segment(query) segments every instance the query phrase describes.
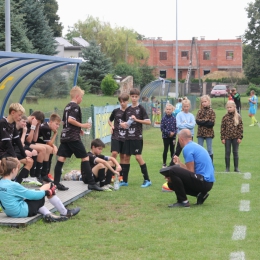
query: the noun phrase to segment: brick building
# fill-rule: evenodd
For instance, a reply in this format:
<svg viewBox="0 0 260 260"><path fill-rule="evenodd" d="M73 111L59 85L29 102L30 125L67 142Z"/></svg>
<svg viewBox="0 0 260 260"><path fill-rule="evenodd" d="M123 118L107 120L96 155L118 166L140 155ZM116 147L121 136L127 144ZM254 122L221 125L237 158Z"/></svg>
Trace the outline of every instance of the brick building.
<svg viewBox="0 0 260 260"><path fill-rule="evenodd" d="M202 36L200 40L196 39L196 44L191 45L192 41L190 40L178 40L178 79L185 79L190 61L191 48L192 50L192 67L191 78L198 78L197 64L195 48L197 44L198 62L199 72L201 77L211 72L224 70L227 71L237 71L242 72L242 42L241 38L228 40L206 40ZM176 41L164 41L160 38L156 39L154 38L150 38L142 41L145 47L149 50L150 54L147 65L156 67L156 76L160 76L164 78L175 78L176 48Z"/></svg>

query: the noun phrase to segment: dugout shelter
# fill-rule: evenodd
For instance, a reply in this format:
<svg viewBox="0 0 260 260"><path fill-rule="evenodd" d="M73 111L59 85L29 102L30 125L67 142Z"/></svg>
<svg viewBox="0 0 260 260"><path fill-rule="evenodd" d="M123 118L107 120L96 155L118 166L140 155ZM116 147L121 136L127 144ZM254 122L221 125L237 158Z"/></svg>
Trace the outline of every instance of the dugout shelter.
<svg viewBox="0 0 260 260"><path fill-rule="evenodd" d="M79 70L79 66L82 61L81 59L64 58L53 56L12 52L0 51L0 116L2 117L8 114L8 108L11 103L20 103L22 104L28 92L39 79L47 74L56 70L57 74L55 75L60 75L67 80L72 79L74 87L76 84ZM56 88L60 87L56 83ZM62 84L61 88L65 86Z"/></svg>

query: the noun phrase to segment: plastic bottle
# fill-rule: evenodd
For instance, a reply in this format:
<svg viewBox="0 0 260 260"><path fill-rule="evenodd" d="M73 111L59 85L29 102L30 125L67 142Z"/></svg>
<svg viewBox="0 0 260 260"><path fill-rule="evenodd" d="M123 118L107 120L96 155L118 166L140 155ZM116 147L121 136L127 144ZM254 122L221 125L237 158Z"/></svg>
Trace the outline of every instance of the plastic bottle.
<svg viewBox="0 0 260 260"><path fill-rule="evenodd" d="M120 186L119 179L117 174L115 174L114 187L114 191L115 191L119 190Z"/></svg>
<svg viewBox="0 0 260 260"><path fill-rule="evenodd" d="M128 127L126 128L128 129L134 121L132 117L129 117L128 121L127 122Z"/></svg>
<svg viewBox="0 0 260 260"><path fill-rule="evenodd" d="M88 129L84 132L84 133L88 135L90 134L90 132L91 128L90 128ZM91 124L92 124L92 119L93 118L89 117L87 122Z"/></svg>

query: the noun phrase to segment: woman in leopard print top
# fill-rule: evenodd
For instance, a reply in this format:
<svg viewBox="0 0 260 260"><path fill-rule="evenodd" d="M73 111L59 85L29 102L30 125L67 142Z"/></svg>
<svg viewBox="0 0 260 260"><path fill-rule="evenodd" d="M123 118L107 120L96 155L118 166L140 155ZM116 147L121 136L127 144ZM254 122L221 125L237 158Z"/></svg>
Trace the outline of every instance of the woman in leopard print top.
<svg viewBox="0 0 260 260"><path fill-rule="evenodd" d="M216 116L214 111L211 107L211 100L209 96L205 95L200 98L200 108L196 116L196 122L198 126L197 136L199 145L203 146L204 140L206 140L207 148L207 150L213 162L212 138L213 140L214 136L214 132L213 128L215 123L215 120Z"/></svg>
<svg viewBox="0 0 260 260"><path fill-rule="evenodd" d="M226 105L227 110L227 114L223 116L221 124L221 140L222 142L225 146L225 154L226 172L230 172L230 161L231 145L232 147L234 163L234 170L235 172L239 172L238 165L239 155L238 157L239 144L241 143L243 136L243 123L241 118L236 109L236 105L235 105L234 101L228 101Z"/></svg>

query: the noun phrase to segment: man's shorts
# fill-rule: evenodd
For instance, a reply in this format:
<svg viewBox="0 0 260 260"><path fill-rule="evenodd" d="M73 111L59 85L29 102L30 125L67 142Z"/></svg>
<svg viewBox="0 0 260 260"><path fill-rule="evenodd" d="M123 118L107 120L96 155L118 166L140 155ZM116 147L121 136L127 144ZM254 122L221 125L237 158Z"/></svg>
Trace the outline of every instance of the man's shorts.
<svg viewBox="0 0 260 260"><path fill-rule="evenodd" d="M138 155L142 154L143 144L143 140L126 140L124 143L123 150L123 154L130 155Z"/></svg>
<svg viewBox="0 0 260 260"><path fill-rule="evenodd" d="M122 154L123 152L123 150L124 142L118 140L112 139L111 142L111 152L116 151L118 153Z"/></svg>
<svg viewBox="0 0 260 260"><path fill-rule="evenodd" d="M57 155L62 157L69 158L74 154L76 157L77 158L84 158L88 156L85 148L82 142L80 141L73 141L69 142L61 142L58 150Z"/></svg>

